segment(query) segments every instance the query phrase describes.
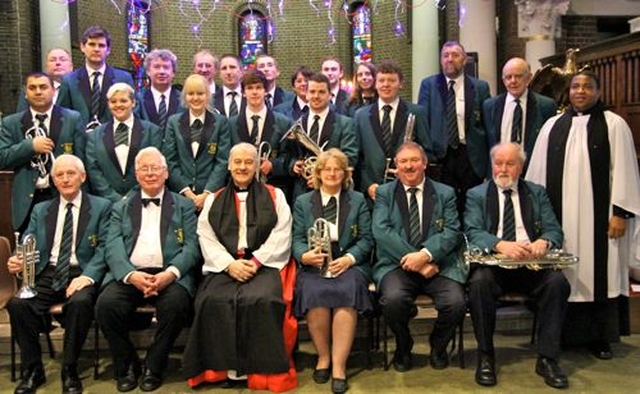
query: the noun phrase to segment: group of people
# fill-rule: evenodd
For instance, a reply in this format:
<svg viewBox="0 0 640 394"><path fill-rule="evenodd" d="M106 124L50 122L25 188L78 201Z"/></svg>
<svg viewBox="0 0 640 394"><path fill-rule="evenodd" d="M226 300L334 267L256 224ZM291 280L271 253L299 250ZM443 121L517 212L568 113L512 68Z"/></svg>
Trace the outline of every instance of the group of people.
<svg viewBox="0 0 640 394"><path fill-rule="evenodd" d="M36 267L35 298L11 300L7 306L21 352L21 380L14 393L32 393L46 381L37 338L50 305L64 301L63 393L83 392L76 364L94 315L110 347L118 391L153 391L161 387L173 343L184 326L191 326L183 358L183 370L191 388L206 382L276 391L295 389L297 381L292 355L297 333L297 318L305 318L318 356L312 379L320 385L330 381L332 393L348 391L346 365L355 334L358 313L374 309L369 284L374 282L381 310L396 339L393 367L399 372L411 370L413 341L409 328L418 294L431 295L439 312L430 337L430 365L437 370L449 366L447 346L469 306L479 351L475 382L489 387L497 384L493 338L497 298L509 290L534 296L538 315L536 371L551 388L568 388L568 378L558 363L562 344L585 343L598 359L612 358L610 343L618 339L617 297L628 293L627 269L638 228L635 217L640 214L640 183L632 135L624 120L603 107L598 78L591 72L578 72L570 84L570 108L557 116L554 101L527 89L532 74L525 60L513 57L504 65L502 79L507 92L491 98L488 83L464 74L466 54L460 42L445 42L440 53L441 72L422 81L417 105L400 98L405 76L395 62L363 63L356 66L352 96L339 88L344 69L337 58L326 58L317 74L303 66L291 76L291 92L276 85L280 72L273 56L259 55L254 69L244 71L237 56L198 52L180 93L174 85L177 57L167 49L153 49L145 59L150 88L136 94L129 74L107 65L111 42L108 31L95 25L84 32L81 43L86 64L72 72L69 53L58 49L48 52L47 71L28 74L18 113L4 118L0 132L0 168L13 168L12 223L17 232L36 235L40 259ZM464 240L481 250L518 260L540 259L551 249L562 248L581 257L579 265L560 271L507 270L474 264L469 272L461 256ZM137 306L154 305L158 329L143 361L129 338ZM13 256L8 263L10 273L21 274L23 263ZM213 80L219 72L222 86Z"/></svg>

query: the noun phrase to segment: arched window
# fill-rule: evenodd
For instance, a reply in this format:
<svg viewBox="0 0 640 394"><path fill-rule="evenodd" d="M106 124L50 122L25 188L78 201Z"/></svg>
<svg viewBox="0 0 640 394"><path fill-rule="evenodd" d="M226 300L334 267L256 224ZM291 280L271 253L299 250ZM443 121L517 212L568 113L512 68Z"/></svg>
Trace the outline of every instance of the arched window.
<svg viewBox="0 0 640 394"><path fill-rule="evenodd" d="M261 12L254 10L247 10L241 14L238 22L239 44L239 52L240 58L245 69L254 67L255 60L258 55L267 53L267 25L265 16Z"/></svg>
<svg viewBox="0 0 640 394"><path fill-rule="evenodd" d="M356 2L351 5L351 8L352 44L353 62L356 64L363 62L369 62L372 60L371 53L372 40L371 27L371 12L368 4L363 2Z"/></svg>

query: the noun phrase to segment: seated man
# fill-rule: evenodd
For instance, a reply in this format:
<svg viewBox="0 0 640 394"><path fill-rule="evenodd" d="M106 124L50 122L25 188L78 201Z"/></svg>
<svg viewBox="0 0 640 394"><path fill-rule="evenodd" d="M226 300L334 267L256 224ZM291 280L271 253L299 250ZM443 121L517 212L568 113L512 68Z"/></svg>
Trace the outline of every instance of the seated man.
<svg viewBox="0 0 640 394"><path fill-rule="evenodd" d="M193 203L184 197L170 191L164 187L168 174L165 158L155 147L148 147L139 151L135 159L135 172L139 188L134 188L127 198L114 205L107 243L106 261L109 268L101 293L96 304L96 318L107 340L113 358L118 391L127 392L136 388L141 371L140 362L134 346L128 336L136 307L151 304L155 306L158 324L154 340L148 350L145 362L145 371L140 383L141 391L153 391L160 387L172 345L183 327L189 323L192 309L192 297L195 290L195 266L200 257L196 234L196 218Z"/></svg>
<svg viewBox="0 0 640 394"><path fill-rule="evenodd" d="M491 157L493 180L468 190L464 223L470 244L481 249L499 253L513 259L533 259L544 255L550 247L560 247L563 242L563 232L556 218L544 187L519 179L525 162L525 154L521 146L515 143L501 143L492 148ZM554 388L565 388L569 386L566 376L557 364L556 360L560 352L560 338L570 287L562 271L548 270L532 271L525 268L506 270L498 267L474 266L469 279L469 292L470 308L476 339L478 343L478 364L475 377L477 383L486 386L496 385L495 359L493 337L495 326L496 300L502 294L509 291L516 291L528 294L536 298L539 321L537 329L538 342L537 346L538 358L535 372L544 377L545 383Z"/></svg>
<svg viewBox="0 0 640 394"><path fill-rule="evenodd" d="M415 313L414 299L420 294L427 294L434 300L438 314L429 342L431 346L430 363L434 369L445 369L449 362L446 348L466 310L465 298L463 285L466 280L466 274L458 255L461 238L454 191L448 186L429 180L425 174L428 162L425 152L420 145L414 142L404 142L398 149L395 156L396 180L377 187L372 223L372 229L377 247L377 260L373 268L373 276L380 293L380 302L384 316L396 339L396 347L393 365L398 372L406 372L412 368L411 351L414 343L409 330L409 321Z"/></svg>
<svg viewBox="0 0 640 394"><path fill-rule="evenodd" d="M293 390L298 383L291 353L296 340L297 324L291 313L291 304L295 274L295 264L290 264L292 219L289 207L281 190L254 180L259 162L255 146L242 142L230 149L229 166L232 181L223 189L207 197L204 208L198 219L198 234L204 258L203 281L199 287L195 302L195 318L184 353L183 366L189 385L193 387L205 381L214 382L247 377L249 389L267 389L273 391ZM232 386L234 381L228 380L223 385Z"/></svg>
<svg viewBox="0 0 640 394"><path fill-rule="evenodd" d="M14 297L7 305L14 334L21 351L21 382L15 390L16 394L35 393L36 389L45 382L45 378L38 335L45 330L43 317L53 304L64 303L64 337L62 374L62 393L82 393L82 384L77 371L77 361L93 319L93 310L98 288L106 271L104 256L111 204L108 200L81 192L81 186L87 177L81 160L74 155L63 154L56 159L51 170L52 179L60 195L54 199L40 203L34 207L25 235L35 235L39 261L35 267L36 273L35 288L37 296L25 299ZM23 273L23 262L15 255L8 260L8 271L13 274Z"/></svg>

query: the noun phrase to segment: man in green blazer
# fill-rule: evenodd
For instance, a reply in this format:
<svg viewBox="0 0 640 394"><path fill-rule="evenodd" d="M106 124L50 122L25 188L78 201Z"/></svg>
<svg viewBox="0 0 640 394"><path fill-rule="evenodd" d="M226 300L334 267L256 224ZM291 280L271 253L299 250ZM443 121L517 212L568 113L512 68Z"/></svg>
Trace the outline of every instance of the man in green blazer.
<svg viewBox="0 0 640 394"><path fill-rule="evenodd" d="M427 157L420 145L414 142L405 142L399 148L395 157L398 180L377 187L372 222L372 229L377 248L377 259L373 267L373 276L380 293L380 302L384 316L396 339L396 348L393 364L396 371L405 372L412 368L411 353L413 342L409 329L409 321L415 314L414 299L420 294L426 294L433 298L439 313L429 340L431 346L430 363L434 369L445 369L448 365L447 345L452 338L456 327L467 312L463 285L466 280L466 272L459 256L459 248L462 241L454 191L449 187L426 178Z"/></svg>
<svg viewBox="0 0 640 394"><path fill-rule="evenodd" d="M141 371L141 366L134 346L128 338L130 323L134 318L135 308L149 303L155 306L158 325L154 341L149 347L145 361L145 370L139 385L142 391L152 391L160 387L172 345L182 329L191 319L196 266L200 256L196 231L196 218L193 203L184 197L170 191L163 186L168 176L166 161L159 151L152 146L139 151L135 161L136 177L140 187L114 206L107 242L106 262L109 268L101 293L96 304L96 317L107 340L113 357L118 391L124 392L136 389Z"/></svg>
<svg viewBox="0 0 640 394"><path fill-rule="evenodd" d="M14 335L20 348L21 366L21 381L14 393L21 394L32 393L46 381L42 362L39 333L47 329L43 323L51 305L64 302L64 338L62 370L62 393L82 393L82 384L77 371L77 361L93 319L93 310L98 290L106 271L104 256L111 206L111 201L82 192L81 187L86 175L82 161L73 155L63 154L58 157L52 168L52 178L60 195L51 200L40 203L34 208L25 235L34 236L39 259L35 267L35 289L38 293L32 298L12 298L7 305ZM21 258L12 255L8 262L9 273L24 273Z"/></svg>
<svg viewBox="0 0 640 394"><path fill-rule="evenodd" d="M28 75L25 80L25 92L29 105L28 109L6 117L1 123L0 136L0 168L12 169L14 173L12 192L12 227L22 234L27 227L31 210L37 203L52 198L56 192L50 177L50 172L53 158L65 153L75 155L84 161L86 136L80 114L53 104L54 89L51 78L44 73L35 72ZM41 135L36 134L37 129L41 130Z"/></svg>

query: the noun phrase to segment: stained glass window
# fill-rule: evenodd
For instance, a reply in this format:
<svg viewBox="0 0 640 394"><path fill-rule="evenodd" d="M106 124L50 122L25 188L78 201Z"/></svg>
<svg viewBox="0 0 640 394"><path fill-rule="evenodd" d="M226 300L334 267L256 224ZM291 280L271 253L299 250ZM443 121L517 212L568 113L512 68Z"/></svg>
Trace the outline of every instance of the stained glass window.
<svg viewBox="0 0 640 394"><path fill-rule="evenodd" d="M255 63L256 57L261 54L267 53L267 24L264 15L258 11L252 10L248 10L239 17L239 50L240 58L245 69L253 68Z"/></svg>
<svg viewBox="0 0 640 394"><path fill-rule="evenodd" d="M144 60L149 49L149 42L148 31L149 23L148 2L136 0L130 2L128 11L127 20L128 52L133 68L134 79L135 87L138 91L146 86L147 82L145 77Z"/></svg>
<svg viewBox="0 0 640 394"><path fill-rule="evenodd" d="M363 62L369 62L372 60L371 55L371 44L372 40L371 27L371 18L370 9L368 5L364 3L356 3L352 6L353 11L351 15L352 29L352 40L353 60L355 64Z"/></svg>

